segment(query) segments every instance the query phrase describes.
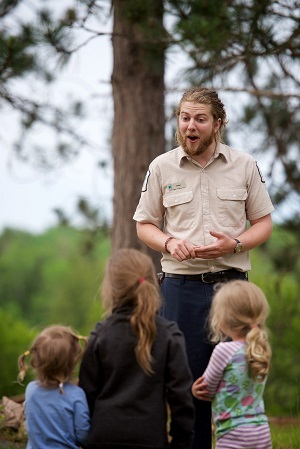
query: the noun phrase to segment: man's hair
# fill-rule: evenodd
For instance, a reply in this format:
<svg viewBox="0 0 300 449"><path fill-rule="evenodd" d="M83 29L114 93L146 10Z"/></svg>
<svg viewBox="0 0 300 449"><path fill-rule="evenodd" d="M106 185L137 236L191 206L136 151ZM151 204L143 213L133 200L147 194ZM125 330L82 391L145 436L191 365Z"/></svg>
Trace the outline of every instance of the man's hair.
<svg viewBox="0 0 300 449"><path fill-rule="evenodd" d="M178 106L175 110L177 121L180 114L181 107L184 102L190 102L209 105L211 106L211 112L215 123L219 119L221 119L221 123L219 129L216 134L216 139L218 142L222 140L222 138L227 122L227 118L225 108L223 103L220 99L217 92L213 89L202 87L192 87L183 94Z"/></svg>
<svg viewBox="0 0 300 449"><path fill-rule="evenodd" d="M156 334L156 327L155 318L158 310L161 304L161 300L156 272L152 260L148 256L137 250L129 248L122 248L112 255L108 262L105 275L102 286L102 298L105 309L109 312L126 305L131 306L132 310L130 321L133 330L137 337L137 342L135 350L137 361L144 371L149 375L153 372L151 350Z"/></svg>

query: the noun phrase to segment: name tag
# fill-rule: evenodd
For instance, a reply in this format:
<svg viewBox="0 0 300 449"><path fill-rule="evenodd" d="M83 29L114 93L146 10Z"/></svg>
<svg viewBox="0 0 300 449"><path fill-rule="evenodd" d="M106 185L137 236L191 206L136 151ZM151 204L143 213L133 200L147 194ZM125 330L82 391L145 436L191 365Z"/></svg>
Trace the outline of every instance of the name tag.
<svg viewBox="0 0 300 449"><path fill-rule="evenodd" d="M173 190L181 189L186 187L186 184L183 182L178 182L176 183L168 184L167 187L168 191Z"/></svg>

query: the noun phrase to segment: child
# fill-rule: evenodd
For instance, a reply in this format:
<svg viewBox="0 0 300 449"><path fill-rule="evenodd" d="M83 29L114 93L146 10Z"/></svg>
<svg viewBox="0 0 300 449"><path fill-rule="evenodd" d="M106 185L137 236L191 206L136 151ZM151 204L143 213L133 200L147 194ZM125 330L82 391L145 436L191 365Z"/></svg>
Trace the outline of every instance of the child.
<svg viewBox="0 0 300 449"><path fill-rule="evenodd" d="M79 377L79 385L85 390L91 415L91 430L84 447L91 448L150 449L161 449L169 447L167 430L168 414L168 406L170 411L170 447L176 449L189 449L192 440L194 419L194 409L191 391L192 379L186 356L184 337L175 323L167 321L156 314L160 306L160 296L157 278L153 264L149 257L134 249L121 249L109 259L102 288L102 297L105 308L111 313L105 320L97 324L89 339L88 346L82 361Z"/></svg>
<svg viewBox="0 0 300 449"><path fill-rule="evenodd" d="M80 342L84 337L78 336L68 327L58 325L46 328L37 336L30 350L21 355L18 360L20 372L17 380L22 381L27 371L25 356L31 356L31 366L36 370L37 380L29 383L25 393L25 411L28 440L27 449L41 449L60 448L77 449L87 436L90 426L90 420L88 407L85 395L82 389L70 383L74 369L83 352Z"/></svg>
<svg viewBox="0 0 300 449"><path fill-rule="evenodd" d="M237 280L223 284L214 296L210 316L210 325L214 342L224 340L216 346L213 352L207 368L203 375L193 383L192 392L196 398L204 400L212 400L213 415L216 428L216 449L247 449L268 449L272 447L268 422L264 411L263 394L267 377L270 367L271 350L269 344L265 323L269 310L268 303L261 289L250 282ZM224 341L228 337L233 341Z"/></svg>

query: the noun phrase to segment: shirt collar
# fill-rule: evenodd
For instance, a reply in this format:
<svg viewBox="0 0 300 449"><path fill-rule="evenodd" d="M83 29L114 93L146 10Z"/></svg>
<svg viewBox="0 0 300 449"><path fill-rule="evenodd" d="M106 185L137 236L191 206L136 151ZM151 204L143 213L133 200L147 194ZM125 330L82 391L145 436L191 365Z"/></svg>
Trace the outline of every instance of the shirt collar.
<svg viewBox="0 0 300 449"><path fill-rule="evenodd" d="M222 143L218 143L215 154L215 158L219 157L219 155L223 155L226 161L228 161L230 157L229 151L229 147L226 145Z"/></svg>
<svg viewBox="0 0 300 449"><path fill-rule="evenodd" d="M220 155L224 156L225 160L228 161L229 157L229 147L224 144L219 142L217 145L216 150L214 155L214 159L218 158ZM179 163L180 166L182 166L185 160L187 160L189 157L185 152L181 146L180 146L176 149L178 149Z"/></svg>
<svg viewBox="0 0 300 449"><path fill-rule="evenodd" d="M178 151L178 158L179 166L182 166L184 162L184 160L188 158L187 154L186 154L181 146L180 145L177 149Z"/></svg>

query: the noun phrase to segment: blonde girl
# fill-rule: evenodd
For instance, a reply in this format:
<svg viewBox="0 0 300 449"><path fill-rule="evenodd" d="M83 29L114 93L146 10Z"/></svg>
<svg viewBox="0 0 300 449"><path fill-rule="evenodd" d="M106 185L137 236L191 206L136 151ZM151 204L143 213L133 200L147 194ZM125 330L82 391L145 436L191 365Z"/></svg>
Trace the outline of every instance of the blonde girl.
<svg viewBox="0 0 300 449"><path fill-rule="evenodd" d="M28 369L25 359L30 357L30 364L36 374L36 380L27 385L25 395L25 411L28 440L27 449L48 449L52 447L63 447L69 449L77 449L87 436L90 426L90 418L86 398L82 389L70 382L77 364L80 360L84 351L81 341L86 345L86 338L77 335L70 327L56 325L45 328L36 338L30 349L20 356L18 360L19 370L18 380L22 382Z"/></svg>
<svg viewBox="0 0 300 449"><path fill-rule="evenodd" d="M90 336L88 346L83 358L80 370L79 383L86 393L92 419L91 428L85 447L92 448L153 448L162 449L168 447L170 437L173 447L189 448L192 440L194 419L194 410L191 392L192 380L186 356L184 338L176 324L167 321L158 315L161 302L156 273L151 258L134 249L121 249L114 254L108 262L102 288L103 303L108 315L104 321L98 323ZM170 436L167 432L168 406L170 411Z"/></svg>
<svg viewBox="0 0 300 449"><path fill-rule="evenodd" d="M221 285L214 296L209 318L212 341L219 342L213 352L207 368L203 375L193 383L192 392L196 398L204 400L212 400L213 415L216 428L216 449L268 449L272 448L268 421L264 411L263 393L270 367L271 352L265 323L269 313L269 307L265 296L260 288L251 282L236 280Z"/></svg>

